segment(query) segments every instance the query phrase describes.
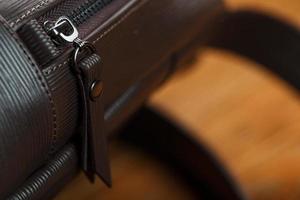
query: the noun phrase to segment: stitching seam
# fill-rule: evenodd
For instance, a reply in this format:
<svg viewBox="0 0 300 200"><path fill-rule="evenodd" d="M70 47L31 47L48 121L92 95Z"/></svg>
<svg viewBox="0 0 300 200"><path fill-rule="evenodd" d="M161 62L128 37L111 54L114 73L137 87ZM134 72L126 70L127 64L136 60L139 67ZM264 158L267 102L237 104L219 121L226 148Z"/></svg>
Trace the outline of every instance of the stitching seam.
<svg viewBox="0 0 300 200"><path fill-rule="evenodd" d="M66 61L58 65L56 65L52 67L47 69L44 73L46 75L48 75L62 67L66 65L69 61L70 60L66 60Z"/></svg>
<svg viewBox="0 0 300 200"><path fill-rule="evenodd" d="M22 15L18 17L15 21L10 23L10 26L13 27L17 24L21 22L22 20L31 15L37 10L40 9L45 6L51 1L49 0L44 0L40 2L30 9L24 12L23 13Z"/></svg>
<svg viewBox="0 0 300 200"><path fill-rule="evenodd" d="M42 88L47 95L50 102L52 115L53 121L53 130L51 144L50 149L48 153L48 155L52 154L55 150L55 146L57 138L57 116L55 107L53 99L49 90L46 83L44 81L41 74L34 63L32 59L28 54L21 42L19 40L14 34L14 33L2 18L0 18L0 20L4 26L11 35L15 40L24 53L27 59L33 68L35 73L36 74Z"/></svg>

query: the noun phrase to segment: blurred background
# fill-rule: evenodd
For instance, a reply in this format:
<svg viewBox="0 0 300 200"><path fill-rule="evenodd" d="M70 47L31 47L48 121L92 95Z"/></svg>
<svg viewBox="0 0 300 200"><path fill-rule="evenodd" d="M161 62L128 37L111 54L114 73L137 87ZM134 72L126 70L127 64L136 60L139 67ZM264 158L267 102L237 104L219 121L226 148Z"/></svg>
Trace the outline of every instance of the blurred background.
<svg viewBox="0 0 300 200"><path fill-rule="evenodd" d="M193 137L208 146L226 167L244 192L251 199L257 200L264 199L300 199L300 105L299 96L291 87L256 64L246 59L227 52L211 49L207 49L200 52L193 66L186 70L178 72L175 76L153 95L149 102L149 106L157 109L171 116L184 126L193 131ZM166 168L157 161L133 148L115 141L111 148L111 152L113 172L113 189L108 189L101 183L91 186L82 175L77 178L58 196L57 200L70 199L76 200L89 199L196 199L187 187ZM300 0L226 0L227 7L233 10L244 8L258 10L278 17L295 26L300 27Z"/></svg>

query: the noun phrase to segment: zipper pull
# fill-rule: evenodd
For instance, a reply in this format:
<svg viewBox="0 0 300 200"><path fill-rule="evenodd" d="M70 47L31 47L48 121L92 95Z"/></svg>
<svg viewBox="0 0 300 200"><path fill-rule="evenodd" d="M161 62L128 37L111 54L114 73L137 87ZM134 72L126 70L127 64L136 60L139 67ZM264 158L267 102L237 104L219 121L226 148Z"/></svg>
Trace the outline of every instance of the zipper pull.
<svg viewBox="0 0 300 200"><path fill-rule="evenodd" d="M107 138L104 129L104 115L103 100L102 96L103 92L102 69L99 55L97 55L94 46L88 42L80 39L78 30L69 18L62 16L52 25L48 22L44 24L50 36L52 37L56 44L67 44L72 43L74 47L72 67L77 77L79 83L81 95L83 112L82 127L82 167L89 178L93 181L94 174L96 174L109 186L111 186L111 177L110 166L108 156Z"/></svg>
<svg viewBox="0 0 300 200"><path fill-rule="evenodd" d="M69 18L65 16L61 16L57 21L53 22L49 21L45 21L44 23L44 27L46 31L56 44L61 45L61 44L72 43L79 37L79 33L77 29L70 19Z"/></svg>
<svg viewBox="0 0 300 200"><path fill-rule="evenodd" d="M87 135L85 143L85 148L88 153L85 157L86 157L86 166L91 168L108 186L111 186L111 176L108 155L107 139L104 130L104 118L103 97L102 99L103 91L102 70L100 66L100 58L97 54L93 54L88 57L84 58L77 66L80 71L77 76L80 84L83 95L82 94L85 109L84 118L85 135Z"/></svg>

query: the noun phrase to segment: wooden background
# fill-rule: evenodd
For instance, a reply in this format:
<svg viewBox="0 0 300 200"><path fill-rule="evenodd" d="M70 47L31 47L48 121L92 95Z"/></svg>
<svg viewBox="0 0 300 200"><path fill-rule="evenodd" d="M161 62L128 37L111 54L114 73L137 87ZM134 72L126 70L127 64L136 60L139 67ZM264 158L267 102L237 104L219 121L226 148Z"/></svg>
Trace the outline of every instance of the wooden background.
<svg viewBox="0 0 300 200"><path fill-rule="evenodd" d="M298 94L283 82L262 69L256 64L243 58L224 52L210 49L200 53L197 61L192 68L186 71L182 71L177 74L150 99L150 105L170 114L180 122L194 131L194 136L209 145L227 167L250 199L300 199L300 103ZM77 178L58 196L57 200L71 199L76 200L109 199L155 199L159 200L170 199L195 199L188 189L166 169L154 160L131 148L120 144L113 144L111 149L114 189L107 189L102 183L98 182L94 185L90 185L82 175ZM227 0L228 7L232 9L249 8L263 11L283 18L293 24L300 27L300 0Z"/></svg>

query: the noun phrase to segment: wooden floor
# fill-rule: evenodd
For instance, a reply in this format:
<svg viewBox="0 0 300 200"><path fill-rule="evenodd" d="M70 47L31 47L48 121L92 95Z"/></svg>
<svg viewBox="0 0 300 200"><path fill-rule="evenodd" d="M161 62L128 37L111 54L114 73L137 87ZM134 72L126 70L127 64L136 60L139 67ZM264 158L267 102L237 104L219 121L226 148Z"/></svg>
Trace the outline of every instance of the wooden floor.
<svg viewBox="0 0 300 200"><path fill-rule="evenodd" d="M153 96L149 104L173 116L184 125L195 131L194 137L203 140L217 154L230 171L250 199L300 199L300 103L298 94L283 82L262 69L255 63L228 53L211 49L207 49L199 55L197 63L189 70L180 72ZM111 151L112 158L114 189L108 189L99 182L92 187L83 176L77 178L58 196L57 200L71 199L76 200L105 199L155 199L159 200L170 199L190 199L194 198L181 182L157 162L139 152L124 145L114 144ZM296 25L300 26L300 0L227 0L228 6L232 9L245 8L249 7L278 15Z"/></svg>

